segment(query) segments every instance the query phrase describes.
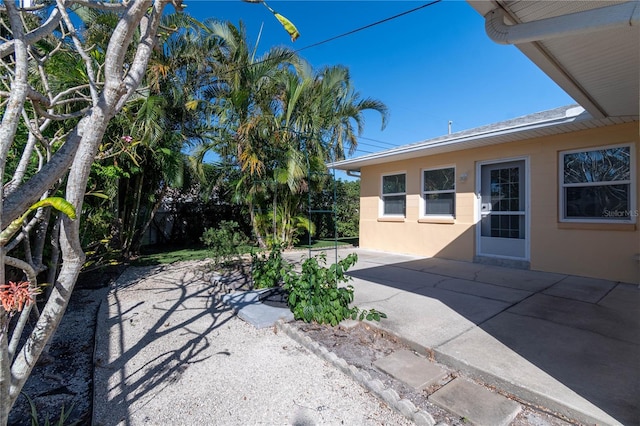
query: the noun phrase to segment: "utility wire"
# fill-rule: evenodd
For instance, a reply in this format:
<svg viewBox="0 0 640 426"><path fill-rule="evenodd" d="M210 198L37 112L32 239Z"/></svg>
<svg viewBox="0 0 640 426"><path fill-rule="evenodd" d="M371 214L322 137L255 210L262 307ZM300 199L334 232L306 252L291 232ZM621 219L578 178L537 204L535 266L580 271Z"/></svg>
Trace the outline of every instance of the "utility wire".
<svg viewBox="0 0 640 426"><path fill-rule="evenodd" d="M413 13L419 10L433 5L438 3L443 0L434 0L434 1L427 3L412 9L389 17L364 26L358 28L322 41L303 47L295 51L296 53L301 51L327 43L335 40L364 30L381 24L395 19L400 17L406 15Z"/></svg>
<svg viewBox="0 0 640 426"><path fill-rule="evenodd" d="M392 149L392 147L386 146L377 145L364 142L358 142L357 146L360 147L370 148L377 149L383 149L385 150Z"/></svg>
<svg viewBox="0 0 640 426"><path fill-rule="evenodd" d="M394 147L398 145L390 142L388 142L379 140L366 137L362 136L357 136L358 139L362 139L368 141L379 143L390 147ZM369 145L373 145L375 144L371 144Z"/></svg>
<svg viewBox="0 0 640 426"><path fill-rule="evenodd" d="M293 53L297 53L302 51L308 49L336 40L378 25L415 12L422 9L437 4L443 0L435 0L417 7L369 24L324 40L309 45L296 50L292 50ZM267 62L271 60L275 60L277 58L267 58L262 60L251 63L246 66L240 67L226 71L224 74L230 73Z"/></svg>

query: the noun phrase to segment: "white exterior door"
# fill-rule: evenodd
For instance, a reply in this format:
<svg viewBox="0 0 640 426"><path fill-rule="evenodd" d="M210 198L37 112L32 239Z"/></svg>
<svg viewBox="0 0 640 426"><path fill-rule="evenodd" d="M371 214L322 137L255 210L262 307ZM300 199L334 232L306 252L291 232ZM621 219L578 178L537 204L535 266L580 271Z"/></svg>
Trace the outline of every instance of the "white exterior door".
<svg viewBox="0 0 640 426"><path fill-rule="evenodd" d="M528 218L527 169L525 159L513 161L480 164L479 200L480 204L479 208L480 216L478 224L478 255L523 260L528 260Z"/></svg>

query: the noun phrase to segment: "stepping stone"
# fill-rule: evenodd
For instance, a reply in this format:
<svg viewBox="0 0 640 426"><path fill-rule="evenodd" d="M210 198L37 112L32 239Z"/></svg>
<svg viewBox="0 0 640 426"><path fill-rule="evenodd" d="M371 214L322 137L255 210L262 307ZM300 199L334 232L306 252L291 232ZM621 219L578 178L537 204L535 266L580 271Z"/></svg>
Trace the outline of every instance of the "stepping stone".
<svg viewBox="0 0 640 426"><path fill-rule="evenodd" d="M281 320L288 322L293 321L293 314L289 309L283 308L278 308L266 305L259 302L258 303L244 306L237 311L237 314L239 318L251 324L258 329L274 326L277 321Z"/></svg>
<svg viewBox="0 0 640 426"><path fill-rule="evenodd" d="M428 397L429 401L461 417L471 424L479 426L508 426L523 408L519 404L499 394L491 392L481 385L457 378L452 381Z"/></svg>
<svg viewBox="0 0 640 426"><path fill-rule="evenodd" d="M418 390L425 388L446 378L448 374L445 370L435 365L425 358L419 356L408 350L400 350L386 357L380 359L374 362L374 366L397 379Z"/></svg>
<svg viewBox="0 0 640 426"><path fill-rule="evenodd" d="M260 298L264 292L270 289L263 289L241 292L239 292L223 295L222 302L232 308L237 314L239 318L251 324L255 327L259 329L273 326L279 319L288 322L293 321L293 314L289 308L280 308L267 305L261 302Z"/></svg>

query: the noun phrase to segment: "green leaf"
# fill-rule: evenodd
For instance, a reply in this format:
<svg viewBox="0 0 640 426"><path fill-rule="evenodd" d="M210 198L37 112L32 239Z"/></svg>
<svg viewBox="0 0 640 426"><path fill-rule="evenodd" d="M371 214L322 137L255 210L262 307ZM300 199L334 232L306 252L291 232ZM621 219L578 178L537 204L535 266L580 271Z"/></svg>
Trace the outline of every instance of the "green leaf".
<svg viewBox="0 0 640 426"><path fill-rule="evenodd" d="M292 41L298 40L296 39L299 38L300 34L299 32L293 23L283 16L278 13L274 13L275 16L278 20L283 26L285 30L289 33L290 36Z"/></svg>
<svg viewBox="0 0 640 426"><path fill-rule="evenodd" d="M185 103L185 109L188 111L195 111L198 105L198 100L190 100Z"/></svg>
<svg viewBox="0 0 640 426"><path fill-rule="evenodd" d="M63 198L57 197L48 197L34 204L21 216L17 219L11 222L0 234L0 246L4 246L17 231L21 228L23 223L31 212L42 207L52 207L67 215L70 219L75 220L76 216L75 207Z"/></svg>
<svg viewBox="0 0 640 426"><path fill-rule="evenodd" d="M106 199L110 199L110 197L106 194L104 192L96 191L91 191L86 193L85 192L85 196L93 196L99 198Z"/></svg>
<svg viewBox="0 0 640 426"><path fill-rule="evenodd" d="M70 219L75 220L76 218L76 214L75 207L65 199L60 197L48 197L32 205L27 212L35 210L42 207L52 207L68 216Z"/></svg>

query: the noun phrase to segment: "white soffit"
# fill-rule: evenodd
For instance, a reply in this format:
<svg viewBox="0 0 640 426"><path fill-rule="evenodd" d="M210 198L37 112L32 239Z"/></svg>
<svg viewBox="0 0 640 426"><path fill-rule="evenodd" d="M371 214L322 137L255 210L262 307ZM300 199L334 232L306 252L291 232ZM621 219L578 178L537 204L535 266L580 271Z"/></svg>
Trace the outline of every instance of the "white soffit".
<svg viewBox="0 0 640 426"><path fill-rule="evenodd" d="M638 116L640 107L640 25L622 25L615 28L609 28L602 30L592 30L581 34L517 44L518 48L594 117ZM514 25L601 8L603 14L612 11L606 7L627 3L631 5L630 10L634 10L634 5L640 9L640 1L552 1L506 0L480 1L468 0L469 4L479 13L484 16L494 9L503 9L508 18L506 23Z"/></svg>

